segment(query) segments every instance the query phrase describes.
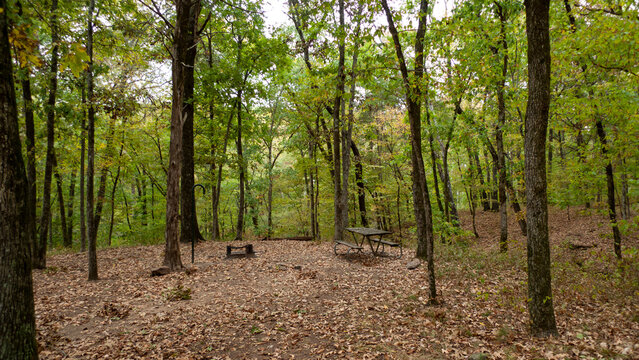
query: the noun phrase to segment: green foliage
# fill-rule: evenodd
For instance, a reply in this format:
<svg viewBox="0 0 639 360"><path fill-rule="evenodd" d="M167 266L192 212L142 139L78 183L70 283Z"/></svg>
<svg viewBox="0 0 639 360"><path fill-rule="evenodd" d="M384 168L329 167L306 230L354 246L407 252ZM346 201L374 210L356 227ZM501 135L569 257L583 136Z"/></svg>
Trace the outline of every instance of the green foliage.
<svg viewBox="0 0 639 360"><path fill-rule="evenodd" d="M352 138L360 153L369 227L386 227L414 242L409 134L401 82L395 63L395 54L378 2L366 1L347 3L347 27L339 30L335 3L314 0L309 2L290 1L288 12L294 22L272 30L265 25L262 1L203 2L195 75L195 179L207 187L207 196L196 195L199 226L206 239L212 232L212 191L221 169L219 224L224 241L234 238L237 213L239 166L246 169L247 184L246 227L248 237L310 235L309 186L312 172L317 195L320 236L327 239L333 227L332 130L330 121L335 88L338 37L346 43L346 100L354 103ZM444 15L436 15L430 5L431 17L425 35L426 77L420 85L425 90L422 135L435 232L454 253L473 242L469 235L451 224L437 207L430 149L435 149L435 166L442 166L446 151L454 201L461 210L473 204L481 211L482 194L496 190L495 164L489 149L495 146L498 84L503 80L506 120L502 128L508 177L521 204L525 204L523 129L527 91L525 19L522 2L509 0L494 2L471 0L457 4ZM625 0L610 8L606 2L595 0L588 7L573 6L574 28L563 3L551 3L552 95L550 127L553 133L545 150L554 156L548 163L548 196L550 204L567 209L606 202L604 165L612 162L618 199L629 199L631 214L618 222L623 235L631 238L638 228L639 168L639 114L637 45L639 41L637 10ZM159 243L164 240L165 194L170 128L170 52L175 11L171 2L158 1L155 8L133 0L97 1L94 58L96 81L96 189L103 168L106 174L106 189L98 241L100 247ZM85 130L80 128L87 109L84 73L88 59L85 45L86 7L61 0L58 12L61 24L59 89L56 110L56 154L65 202L74 208L70 218L74 250L80 249L80 149ZM16 79L31 81L35 122L38 211L40 215L45 156L49 53L52 49L47 2L37 0L23 7L21 16L17 7L11 7L11 37ZM353 155L348 188L350 225L361 225ZM394 11L406 53L413 51L414 25L399 11ZM52 248L62 247L62 231L57 197L53 195ZM608 138L608 156L604 159L594 127L596 118L603 122ZM244 155L240 160L236 151L238 100L240 92ZM351 71L355 46L359 49L355 91L351 94ZM410 14L416 10L416 2L393 4ZM272 185L272 229L268 229L269 189ZM20 115L24 119L23 99L18 96ZM20 81L16 81L18 95L22 92ZM75 183L71 199L71 178ZM438 180L442 199L443 184ZM505 59L509 66L503 75Z"/></svg>

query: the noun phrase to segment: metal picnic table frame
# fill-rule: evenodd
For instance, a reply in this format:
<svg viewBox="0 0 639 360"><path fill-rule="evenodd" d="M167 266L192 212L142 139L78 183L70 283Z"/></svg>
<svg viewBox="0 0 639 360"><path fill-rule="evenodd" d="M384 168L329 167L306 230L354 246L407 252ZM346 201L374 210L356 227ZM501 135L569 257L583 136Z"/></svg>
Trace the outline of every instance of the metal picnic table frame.
<svg viewBox="0 0 639 360"><path fill-rule="evenodd" d="M334 248L334 253L338 255L337 249L340 244L348 248L346 254L348 254L352 251L363 252L364 242L368 242L370 248L374 256L380 256L385 253L384 251L386 246L393 247L399 247L399 259L403 254L403 248L401 242L391 242L383 239L383 236L392 234L392 232L384 230L369 228L357 227L353 228L344 229L351 233L354 243L340 240L335 241Z"/></svg>

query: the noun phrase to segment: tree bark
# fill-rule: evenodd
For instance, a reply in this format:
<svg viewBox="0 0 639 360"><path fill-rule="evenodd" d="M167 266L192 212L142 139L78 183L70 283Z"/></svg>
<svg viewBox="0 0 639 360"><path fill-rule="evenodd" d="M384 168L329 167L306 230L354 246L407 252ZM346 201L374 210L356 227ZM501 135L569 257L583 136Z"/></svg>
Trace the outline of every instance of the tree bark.
<svg viewBox="0 0 639 360"><path fill-rule="evenodd" d="M616 216L615 188L612 161L607 156L608 149L606 135L601 118L601 117L595 105L595 118L597 134L601 144L601 151L603 156L607 158L606 166L605 169L607 181L607 189L609 213L609 217L613 230L613 240L614 252L618 259L622 259L621 246L621 237L618 226ZM564 4L571 28L571 32L576 33L576 22L571 10L571 8L567 0L564 0ZM577 137L578 146L581 141L581 130ZM587 65L581 64L581 68L584 73L587 69ZM590 89L588 94L591 99L594 95L594 91ZM589 203L587 202L585 207L589 208Z"/></svg>
<svg viewBox="0 0 639 360"><path fill-rule="evenodd" d="M242 119L241 115L242 103L242 90L238 89L238 99L236 103L237 108L238 126L236 143L239 169L239 188L238 209L238 213L235 240L242 240L244 227L244 214L246 209L245 198L245 165L243 156L242 139Z"/></svg>
<svg viewBox="0 0 639 360"><path fill-rule="evenodd" d="M36 174L35 139L35 132L34 121L33 104L31 90L30 72L28 71L24 78L21 82L23 95L23 100L25 119L27 162L27 177L29 185L28 214L29 235L30 235L29 241L31 253L35 255L36 246L38 242L36 227L37 189L36 184L37 179Z"/></svg>
<svg viewBox="0 0 639 360"><path fill-rule="evenodd" d="M499 207L500 217L500 231L499 248L501 253L508 251L508 225L507 206L506 185L507 179L503 138L503 131L505 124L506 110L504 94L505 90L505 81L508 70L508 45L505 28L507 15L501 5L495 2L496 10L496 14L500 22L500 42L503 59L501 75L497 82L498 114L498 120L495 129L495 138L497 169L499 175L498 188ZM499 55L499 46L495 47L497 55Z"/></svg>
<svg viewBox="0 0 639 360"><path fill-rule="evenodd" d="M442 204L439 186L437 166L437 157L435 152L434 143L434 137L432 133L433 132L429 132L429 141L430 153L434 186L437 204L439 209L440 213L445 213L445 210ZM427 126L431 127L430 116L429 104L428 96L425 97L426 117Z"/></svg>
<svg viewBox="0 0 639 360"><path fill-rule="evenodd" d="M607 161L605 169L607 182L607 197L609 218L613 231L613 245L615 254L618 259L622 259L621 244L621 237L617 222L614 176L612 162L608 157L608 147L606 135L600 115L596 114L596 126L597 132L601 145L601 151L603 156Z"/></svg>
<svg viewBox="0 0 639 360"><path fill-rule="evenodd" d="M389 30L392 36L405 90L411 134L411 154L413 190L413 203L417 228L418 246L416 256L427 260L429 290L429 298L431 302L436 302L436 288L433 255L433 237L432 212L426 180L422 153L421 130L421 85L424 69L424 39L427 9L427 0L421 0L420 5L418 25L415 41L415 65L413 81L410 80L397 29L394 24L393 16L389 8L386 0L381 0L386 16Z"/></svg>
<svg viewBox="0 0 639 360"><path fill-rule="evenodd" d="M32 278L31 271L32 262L30 249L33 230L28 221L31 215L29 206L30 198L29 182L25 170L20 139L10 46L8 32L7 5L5 0L0 0L0 9L6 9L0 13L0 249L0 304L0 359L38 359L37 349Z"/></svg>
<svg viewBox="0 0 639 360"><path fill-rule="evenodd" d="M172 52L172 99L171 130L169 152L169 170L167 176L165 246L163 265L173 271L183 268L179 247L179 217L180 192L179 188L181 171L182 133L184 124L188 115L186 111L187 103L186 94L192 94L192 89L186 91L186 87L193 84L193 69L196 53L190 50L196 47L196 35L197 21L200 11L200 0L176 0L176 21L174 29L174 42Z"/></svg>
<svg viewBox="0 0 639 360"><path fill-rule="evenodd" d="M555 321L551 283L550 258L550 249L548 235L548 215L545 150L550 100L550 68L551 64L549 28L549 12L550 0L525 0L526 28L528 44L528 98L525 125L525 178L526 188L528 233L527 242L528 284L528 307L532 335L545 336L558 335Z"/></svg>
<svg viewBox="0 0 639 360"><path fill-rule="evenodd" d="M344 0L339 0L339 28L337 36L339 56L338 62L336 91L332 109L333 127L333 154L334 192L334 240L342 240L345 225L344 222L343 212L348 210L344 208L342 192L344 191L342 183L341 162L341 133L343 118L340 118L340 113L345 84L345 74L344 70L345 56L345 39Z"/></svg>
<svg viewBox="0 0 639 360"><path fill-rule="evenodd" d="M67 231L67 220L65 211L66 211L63 191L62 182L58 169L57 159L54 153L54 167L55 165L54 176L56 181L56 185L58 197L58 201L60 217L61 221L61 232L63 236L63 246L69 249L72 245L71 240Z"/></svg>
<svg viewBox="0 0 639 360"><path fill-rule="evenodd" d="M473 232L476 238L480 237L477 230L476 225L476 194L473 190L475 183L475 170L473 164L473 156L470 149L467 147L467 151L469 163L469 167L470 175L468 195L469 206L472 218L472 222ZM459 165L460 174L462 172L461 165Z"/></svg>
<svg viewBox="0 0 639 360"><path fill-rule="evenodd" d="M486 191L485 182L484 183L483 173L481 165L479 158L478 152L475 151L473 154L473 158L477 167L479 182L480 180L480 187L481 189L480 196L482 204L483 211L489 211L488 195Z"/></svg>
<svg viewBox="0 0 639 360"><path fill-rule="evenodd" d="M75 189L76 173L76 169L72 169L69 187L69 196L67 204L67 229L66 229L70 244L72 244L73 240L73 225L74 203Z"/></svg>
<svg viewBox="0 0 639 360"><path fill-rule="evenodd" d="M110 204L111 213L110 216L110 223L107 244L110 247L112 244L112 235L114 224L114 216L115 198L115 194L117 187L119 181L121 168L120 162L118 159L118 164L115 178L113 180L113 186L111 191ZM121 145L120 153L120 157L121 157L124 147L125 146ZM127 219L128 217L128 210L127 212Z"/></svg>
<svg viewBox="0 0 639 360"><path fill-rule="evenodd" d="M88 281L98 280L97 247L97 233L95 232L94 217L94 192L95 148L95 108L93 68L93 21L95 5L95 0L90 0L88 11L87 40L87 54L89 57L89 62L86 74L88 106L87 163L87 220L88 242Z"/></svg>
<svg viewBox="0 0 639 360"><path fill-rule="evenodd" d="M621 183L621 213L622 219L626 220L630 220L631 216L629 193L628 175L627 177L626 169L624 168L621 173L620 177ZM625 166L625 160L622 160L623 165Z"/></svg>
<svg viewBox="0 0 639 360"><path fill-rule="evenodd" d="M363 177L363 168L361 160L361 155L358 148L352 140L351 143L351 149L353 154L355 166L355 174L357 190L358 206L360 215L360 219L362 227L368 227L369 225L367 215L366 205L366 201Z"/></svg>
<svg viewBox="0 0 639 360"><path fill-rule="evenodd" d="M97 201L95 208L92 228L88 229L97 240L97 236L101 219L102 211L104 206L106 191L106 183L109 170L109 162L106 158L103 165L101 166L99 183L97 197ZM114 157L113 152L113 145L115 134L115 127L116 119L114 114L109 121L108 133L106 141L105 157L112 159Z"/></svg>
<svg viewBox="0 0 639 360"><path fill-rule="evenodd" d="M86 251L86 244L87 240L86 235L85 199L85 155L86 151L85 147L86 137L86 111L83 112L81 123L81 149L80 172L80 230L81 250L82 252ZM82 102L85 109L86 101L85 87L83 84L81 92Z"/></svg>
<svg viewBox="0 0 639 360"><path fill-rule="evenodd" d="M197 215L194 211L195 207L195 201L193 188L194 184L194 100L193 96L194 88L194 68L197 50L196 44L186 49L185 62L188 66L183 67L184 75L183 111L184 119L182 134L181 169L181 184L180 191L181 223L180 242L190 242L193 236L198 240L204 240L199 230ZM188 27L192 27L196 32L197 22L197 18L189 18L190 23Z"/></svg>
<svg viewBox="0 0 639 360"><path fill-rule="evenodd" d="M220 240L221 233L220 235L219 218L219 202L220 198L221 186L223 167L224 166L229 136L230 136L231 123L235 113L235 106L234 104L229 116L226 128L226 131L224 139L224 143L221 155L223 156L218 166L217 173L216 181L212 193L212 220L213 224L212 241Z"/></svg>
<svg viewBox="0 0 639 360"><path fill-rule="evenodd" d="M51 185L54 157L54 136L55 110L57 91L57 78L59 39L57 13L58 0L52 0L51 7L51 22L50 22L52 42L53 46L50 64L49 83L49 94L46 108L47 120L47 150L45 170L43 195L38 248L35 253L34 264L34 268L46 268L47 235L49 230L49 225L51 214Z"/></svg>

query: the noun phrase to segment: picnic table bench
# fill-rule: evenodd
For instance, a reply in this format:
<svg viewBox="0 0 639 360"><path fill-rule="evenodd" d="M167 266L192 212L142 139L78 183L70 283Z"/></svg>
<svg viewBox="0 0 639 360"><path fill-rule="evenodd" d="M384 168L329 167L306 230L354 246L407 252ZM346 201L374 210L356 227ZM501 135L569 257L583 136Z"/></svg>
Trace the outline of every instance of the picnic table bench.
<svg viewBox="0 0 639 360"><path fill-rule="evenodd" d="M348 254L352 251L362 252L364 248L364 241L368 242L370 248L374 256L381 256L385 254L385 248L386 246L399 248L399 254L398 258L403 255L403 250L401 242L393 242L383 239L383 236L392 234L392 232L384 230L369 228L356 227L354 228L346 228L346 230L350 232L353 238L354 243L342 240L336 240L334 246L334 253L338 256L338 246L344 246L348 248L346 254Z"/></svg>

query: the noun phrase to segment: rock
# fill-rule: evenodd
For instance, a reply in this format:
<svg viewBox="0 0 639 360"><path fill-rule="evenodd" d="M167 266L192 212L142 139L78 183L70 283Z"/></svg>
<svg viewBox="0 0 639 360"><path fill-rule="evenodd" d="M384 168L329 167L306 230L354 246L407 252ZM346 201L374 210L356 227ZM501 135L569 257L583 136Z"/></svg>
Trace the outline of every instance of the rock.
<svg viewBox="0 0 639 360"><path fill-rule="evenodd" d="M417 258L415 258L406 265L407 269L412 270L418 268L421 264L421 260Z"/></svg>
<svg viewBox="0 0 639 360"><path fill-rule="evenodd" d="M293 269L298 270L302 271L300 270L302 270L302 266L301 265L297 265L293 267Z"/></svg>
<svg viewBox="0 0 639 360"><path fill-rule="evenodd" d="M161 276L169 274L171 272L169 268L164 266L159 268L158 268L151 271L151 275L152 277L157 276Z"/></svg>
<svg viewBox="0 0 639 360"><path fill-rule="evenodd" d="M488 354L484 353L476 353L469 356L468 360L487 360L489 359Z"/></svg>

